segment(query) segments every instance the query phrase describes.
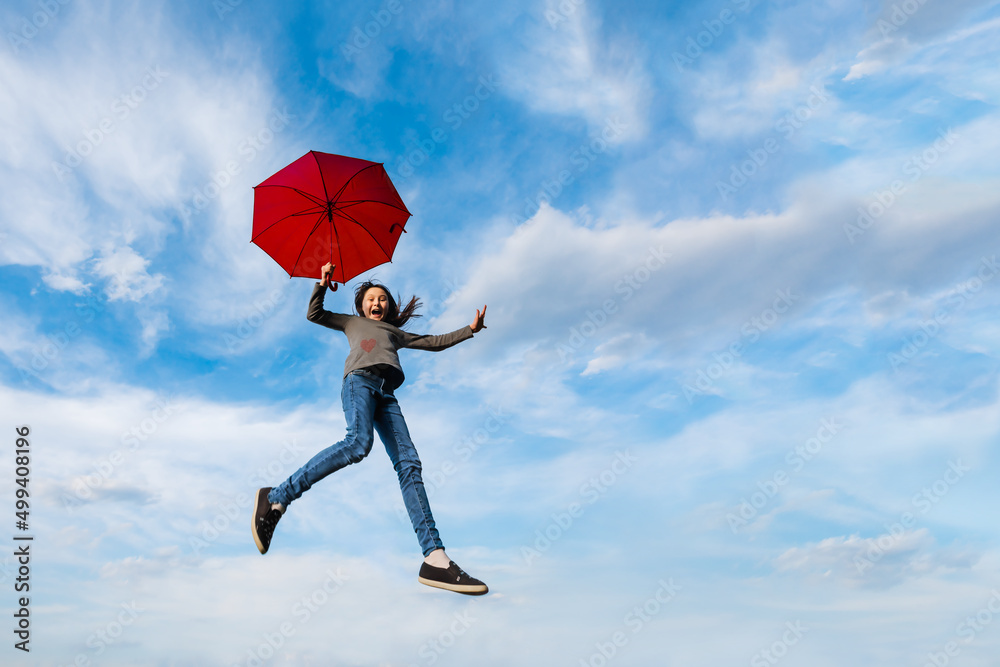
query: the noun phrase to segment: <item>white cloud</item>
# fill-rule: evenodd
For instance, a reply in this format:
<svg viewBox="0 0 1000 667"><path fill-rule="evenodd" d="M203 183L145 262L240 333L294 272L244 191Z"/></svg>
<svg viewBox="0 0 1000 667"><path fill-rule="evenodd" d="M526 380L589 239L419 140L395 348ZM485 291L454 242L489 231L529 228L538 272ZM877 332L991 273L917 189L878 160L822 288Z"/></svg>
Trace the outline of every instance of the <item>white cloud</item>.
<svg viewBox="0 0 1000 667"><path fill-rule="evenodd" d="M789 190L790 204L778 214L717 215L672 221L638 220L620 213L602 227L592 228L546 205L528 222L482 250L463 286L452 297L447 310L430 328L448 330L461 326L482 302L490 303L490 328L480 342L460 349L458 357L476 350L485 355L522 357L529 350L556 371L569 360L587 365L595 348L627 333L645 335L652 345L669 341L668 359L698 349L701 355L740 341L742 328L771 307L780 291L798 295L780 327L806 314L812 306L838 294L850 299L892 291L936 290L957 274L974 275L990 236L989 216L1000 204L995 194L961 185L962 174L971 169L986 170L996 142L995 119L987 118L954 129L949 148L940 153L929 140L927 148L936 154L926 170L914 169L923 146L869 160L858 159L797 181ZM858 228L858 208L870 207L895 179L904 183L904 190L875 221Z"/></svg>
<svg viewBox="0 0 1000 667"><path fill-rule="evenodd" d="M158 8L146 7L106 13L81 5L52 23L43 37L59 44L59 49L39 49L30 59L0 52L0 80L8 93L0 103L0 126L11 147L0 161L0 174L9 187L0 206L0 217L9 235L0 251L0 262L38 266L49 288L84 293L93 283L117 276L107 286L110 299L144 301L162 286L163 274L148 269L159 261L168 234L182 235L190 251L183 261L199 275L193 290L181 289L192 301L183 312L195 320L233 317L241 300L230 295L237 292L250 299L261 291L262 269L270 260L248 247L252 195L250 189L288 156L280 147L292 141L291 128L308 123L302 111L285 108L248 46L236 36L212 49L199 45ZM231 288L227 299L215 298L210 287L221 280Z"/></svg>
<svg viewBox="0 0 1000 667"><path fill-rule="evenodd" d="M71 292L75 294L83 294L88 292L91 284L82 282L78 277L64 275L57 270L53 272L46 273L43 277L45 284L55 290ZM17 249L12 249L11 255L18 255Z"/></svg>
<svg viewBox="0 0 1000 667"><path fill-rule="evenodd" d="M613 143L639 140L647 134L648 79L640 53L631 47L631 38L624 34L608 37L599 29L597 20L591 17L587 5L577 5L564 21L552 27L546 22L533 23L521 39L522 49L512 52L507 49L497 58L502 65L500 79L504 93L520 98L527 107L540 112L583 116L594 134L601 133L613 120L621 129L604 137ZM547 6L547 11L561 11L554 1Z"/></svg>
<svg viewBox="0 0 1000 667"><path fill-rule="evenodd" d="M620 367L625 361L625 357L618 351L623 350L636 351L637 346L642 343L639 339L628 334L624 334L611 339L595 348L594 352L596 356L590 360L581 375L596 375L603 371Z"/></svg>
<svg viewBox="0 0 1000 667"><path fill-rule="evenodd" d="M164 278L162 274L151 275L146 271L150 261L144 258L127 245L116 247L106 244L100 257L95 262L95 273L100 277L108 279L107 292L109 301L124 300L139 301L163 285Z"/></svg>
<svg viewBox="0 0 1000 667"><path fill-rule="evenodd" d="M810 65L792 62L771 44L755 44L747 57L752 64L750 73L743 68L735 70L729 68L729 61L719 61L715 66L687 74L689 97L680 103L681 108L691 108L691 121L697 134L704 139L718 141L755 134L771 129L780 115L805 104L812 96L814 105L822 106L826 99L818 101L811 87L822 92L823 86L820 73L811 71ZM824 113L829 115L832 109L826 109Z"/></svg>
<svg viewBox="0 0 1000 667"><path fill-rule="evenodd" d="M909 64L918 56L945 47L952 51L963 48L977 50L983 47L974 41L982 33L995 32L1000 23L997 19L984 20L969 27L954 28L970 9L982 3L964 1L953 3L931 3L923 6L915 13L904 12L901 8L901 3L887 3L871 32L873 41L859 52L844 80L851 81L874 75Z"/></svg>
<svg viewBox="0 0 1000 667"><path fill-rule="evenodd" d="M170 324L169 319L166 313L162 311L152 310L141 310L138 316L142 326L140 335L141 347L140 355L147 356L153 352L161 335L170 329Z"/></svg>
<svg viewBox="0 0 1000 667"><path fill-rule="evenodd" d="M861 587L881 587L898 584L909 578L930 575L942 570L967 569L976 563L978 556L957 551L938 548L927 529L922 528L914 531L904 530L900 525L900 532L893 534L887 533L874 538L862 538L857 535L827 538L819 542L789 549L775 559L774 563L778 572L795 572L827 578L850 586Z"/></svg>
<svg viewBox="0 0 1000 667"><path fill-rule="evenodd" d="M858 62L854 63L845 77L845 81L857 80L884 71L896 62L901 60L913 50L905 38L889 38L878 41L874 44L863 49L857 55Z"/></svg>

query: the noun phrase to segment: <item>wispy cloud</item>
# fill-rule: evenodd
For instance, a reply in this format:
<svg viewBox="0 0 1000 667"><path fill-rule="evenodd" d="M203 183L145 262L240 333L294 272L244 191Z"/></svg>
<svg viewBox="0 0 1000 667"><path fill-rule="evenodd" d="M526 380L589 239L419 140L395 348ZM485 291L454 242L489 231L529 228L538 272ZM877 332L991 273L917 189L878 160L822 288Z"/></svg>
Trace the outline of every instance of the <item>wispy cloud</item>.
<svg viewBox="0 0 1000 667"><path fill-rule="evenodd" d="M599 22L585 2L580 4L553 27L550 21L537 20L528 23L527 31L520 38L522 49L513 53L505 50L497 56L502 65L501 78L505 83L505 92L519 98L521 102L534 111L582 117L593 130L599 130L611 118L619 118L627 129L619 140L638 141L646 135L649 98L646 89L648 82L642 52L627 47L630 38L627 34L608 35L599 29ZM559 13L559 7L552 2L545 11Z"/></svg>

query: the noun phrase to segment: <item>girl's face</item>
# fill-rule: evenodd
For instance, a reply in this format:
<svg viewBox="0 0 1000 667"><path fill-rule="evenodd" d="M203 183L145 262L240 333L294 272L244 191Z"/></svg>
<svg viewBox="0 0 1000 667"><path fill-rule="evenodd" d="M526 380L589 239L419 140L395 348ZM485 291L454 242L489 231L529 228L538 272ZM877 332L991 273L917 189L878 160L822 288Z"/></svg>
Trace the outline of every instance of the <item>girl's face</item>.
<svg viewBox="0 0 1000 667"><path fill-rule="evenodd" d="M389 305L388 296L385 291L377 287L367 289L362 301L362 309L366 318L377 320L382 320L386 313Z"/></svg>

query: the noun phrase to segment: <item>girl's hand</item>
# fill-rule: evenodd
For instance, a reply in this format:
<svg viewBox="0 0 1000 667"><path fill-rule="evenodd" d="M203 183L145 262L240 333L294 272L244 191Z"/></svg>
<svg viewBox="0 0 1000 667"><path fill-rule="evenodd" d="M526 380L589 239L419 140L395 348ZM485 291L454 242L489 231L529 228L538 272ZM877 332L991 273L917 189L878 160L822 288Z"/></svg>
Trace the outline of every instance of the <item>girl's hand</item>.
<svg viewBox="0 0 1000 667"><path fill-rule="evenodd" d="M322 267L320 284L325 287L329 287L331 284L332 276L335 266L333 263L328 263ZM335 283L334 282L332 288L335 292L337 288Z"/></svg>
<svg viewBox="0 0 1000 667"><path fill-rule="evenodd" d="M481 313L477 308L475 317L472 324L470 325L473 333L477 333L483 329L487 328L484 322L486 311L487 306L485 304Z"/></svg>

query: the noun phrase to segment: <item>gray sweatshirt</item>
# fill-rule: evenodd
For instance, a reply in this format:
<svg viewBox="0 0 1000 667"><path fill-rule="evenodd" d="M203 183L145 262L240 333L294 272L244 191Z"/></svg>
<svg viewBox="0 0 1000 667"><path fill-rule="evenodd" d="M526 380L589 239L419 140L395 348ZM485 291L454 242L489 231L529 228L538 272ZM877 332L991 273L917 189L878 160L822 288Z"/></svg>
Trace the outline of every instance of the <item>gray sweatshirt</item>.
<svg viewBox="0 0 1000 667"><path fill-rule="evenodd" d="M333 313L323 308L326 288L317 282L311 296L307 317L309 321L346 333L350 347L350 351L345 362L344 378L353 371L364 369L382 376L392 389L399 387L405 379L398 357L397 351L402 348L420 349L431 351L440 351L473 337L470 325L447 334L437 335L419 335L408 332L388 323L359 316Z"/></svg>

